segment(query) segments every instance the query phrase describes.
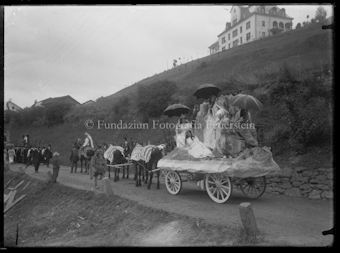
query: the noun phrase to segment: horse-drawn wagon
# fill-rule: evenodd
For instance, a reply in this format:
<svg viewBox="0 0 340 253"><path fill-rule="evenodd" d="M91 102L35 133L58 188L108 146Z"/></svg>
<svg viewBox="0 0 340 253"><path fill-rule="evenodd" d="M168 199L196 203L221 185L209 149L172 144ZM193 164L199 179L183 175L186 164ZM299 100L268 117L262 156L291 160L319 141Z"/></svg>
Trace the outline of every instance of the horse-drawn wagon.
<svg viewBox="0 0 340 253"><path fill-rule="evenodd" d="M266 147L257 147L245 150L236 158L220 158L200 159L191 157L185 154L179 154L178 150L174 150L158 161L158 169L162 171L162 174L165 178L165 185L170 194L176 195L180 193L183 182L191 181L196 182L201 189L206 191L211 199L217 203L225 203L231 195L233 190L233 186L238 186L243 193L250 198L259 198L264 192L266 188L266 175L276 173L280 168L273 159L271 151Z"/></svg>

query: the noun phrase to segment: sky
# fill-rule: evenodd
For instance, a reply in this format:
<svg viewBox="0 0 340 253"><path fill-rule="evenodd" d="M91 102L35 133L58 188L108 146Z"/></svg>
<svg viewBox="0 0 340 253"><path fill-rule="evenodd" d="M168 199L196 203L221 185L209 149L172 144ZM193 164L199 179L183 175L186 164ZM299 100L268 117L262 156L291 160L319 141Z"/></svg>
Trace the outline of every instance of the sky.
<svg viewBox="0 0 340 253"><path fill-rule="evenodd" d="M40 101L47 98L69 95L81 103L110 95L143 79L171 68L174 59L182 63L209 55L208 47L217 40L217 35L223 31L226 23L230 21L230 15L231 5L140 5L134 6L124 5L93 5L17 6L9 6L4 6L4 103L10 100L22 108L33 106L35 100ZM293 28L300 22L306 21L309 14L309 20L314 17L318 5L277 5L286 9L286 14L293 18ZM327 17L333 15L333 5L323 5L327 12Z"/></svg>

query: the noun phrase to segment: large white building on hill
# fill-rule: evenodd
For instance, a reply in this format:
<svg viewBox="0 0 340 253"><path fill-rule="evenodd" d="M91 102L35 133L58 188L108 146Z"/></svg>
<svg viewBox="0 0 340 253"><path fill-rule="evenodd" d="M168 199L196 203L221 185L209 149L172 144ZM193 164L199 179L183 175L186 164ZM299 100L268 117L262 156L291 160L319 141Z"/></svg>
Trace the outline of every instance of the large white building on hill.
<svg viewBox="0 0 340 253"><path fill-rule="evenodd" d="M267 6L261 5L252 5L247 7L239 6L233 6L230 12L231 14L231 18L230 22L227 22L224 31L218 35L218 40L209 47L211 54L225 50L265 37L274 35L278 33L284 32L292 29L292 22L293 18L287 15L284 8L279 8L274 5Z"/></svg>

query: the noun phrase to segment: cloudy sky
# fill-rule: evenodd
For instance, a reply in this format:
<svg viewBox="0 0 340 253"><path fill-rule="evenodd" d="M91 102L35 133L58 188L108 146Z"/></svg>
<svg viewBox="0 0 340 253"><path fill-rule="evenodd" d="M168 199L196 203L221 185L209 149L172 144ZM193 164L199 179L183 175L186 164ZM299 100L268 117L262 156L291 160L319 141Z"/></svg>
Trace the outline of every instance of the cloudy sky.
<svg viewBox="0 0 340 253"><path fill-rule="evenodd" d="M22 108L32 106L35 100L39 101L48 98L69 95L81 103L115 93L121 89L145 78L170 68L174 59L181 58L182 63L208 55L208 47L217 40L217 35L223 31L226 22L230 21L230 5L146 6L147 5L129 6L101 5L94 6L58 5L60 6L4 6L4 103L10 99ZM293 18L293 28L299 22L306 21L306 16L314 17L318 5L281 5L286 9L286 13ZM333 15L333 7L329 5L323 5L327 12L327 17Z"/></svg>

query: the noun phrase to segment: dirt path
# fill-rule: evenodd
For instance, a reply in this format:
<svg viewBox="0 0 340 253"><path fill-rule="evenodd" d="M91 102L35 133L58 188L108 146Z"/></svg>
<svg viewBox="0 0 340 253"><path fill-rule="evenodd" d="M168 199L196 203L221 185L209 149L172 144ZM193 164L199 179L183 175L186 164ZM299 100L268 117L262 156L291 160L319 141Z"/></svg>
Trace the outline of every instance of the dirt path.
<svg viewBox="0 0 340 253"><path fill-rule="evenodd" d="M207 223L225 225L232 227L241 226L241 222L239 214L239 204L243 202L250 202L252 204L258 227L265 237L263 245L328 246L332 244L334 238L333 235L322 236L322 231L327 230L333 227L333 201L323 200L313 200L305 198L284 196L265 193L261 198L255 200L246 198L238 189L234 189L231 198L224 204L218 204L213 202L209 197L205 191L201 191L194 183L190 182L184 183L181 191L179 195L173 195L169 194L164 185L164 179L160 179L161 185L161 189L157 191L154 177L150 191L146 189L146 184L141 187L135 187L135 183L132 174L129 179L120 179L120 181L115 183L111 183L114 193L122 197L136 201L143 205L174 213L187 215L194 218L204 219ZM60 170L58 179L59 183L76 188L84 190L90 190L94 187L94 182L90 180L89 175L82 173L75 173L71 174L69 167L62 166ZM39 173L34 173L34 166L29 166L26 170L27 174L36 178L42 179L46 179L46 172L50 170L45 165L41 165L39 169ZM99 192L103 192L103 182L98 179ZM19 164L13 164L10 168L16 172Z"/></svg>

